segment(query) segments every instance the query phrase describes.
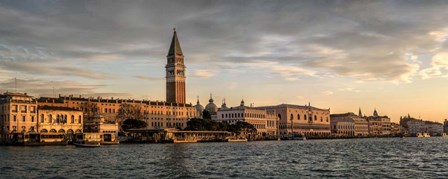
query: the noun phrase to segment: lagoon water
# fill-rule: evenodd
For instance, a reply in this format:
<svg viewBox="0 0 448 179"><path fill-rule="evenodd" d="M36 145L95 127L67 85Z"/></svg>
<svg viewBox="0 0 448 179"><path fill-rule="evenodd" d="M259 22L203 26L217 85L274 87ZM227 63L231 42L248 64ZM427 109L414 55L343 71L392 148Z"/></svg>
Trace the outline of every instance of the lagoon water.
<svg viewBox="0 0 448 179"><path fill-rule="evenodd" d="M0 178L317 178L327 177L348 178L448 178L448 138L432 137L430 138L383 138L332 140L284 141L267 141L240 143L200 143L178 144L125 144L113 146L103 146L99 148L77 148L73 146L17 147L9 146L0 146Z"/></svg>

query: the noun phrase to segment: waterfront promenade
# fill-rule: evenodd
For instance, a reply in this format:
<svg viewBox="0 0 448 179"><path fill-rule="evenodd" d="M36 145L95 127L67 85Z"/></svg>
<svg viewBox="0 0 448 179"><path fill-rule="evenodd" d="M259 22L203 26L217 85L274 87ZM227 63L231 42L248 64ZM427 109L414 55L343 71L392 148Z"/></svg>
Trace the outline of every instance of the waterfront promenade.
<svg viewBox="0 0 448 179"><path fill-rule="evenodd" d="M87 177L102 178L202 178L315 178L329 177L350 178L439 178L448 176L447 164L448 155L445 151L448 146L447 138L439 137L431 138L384 138L321 140L295 141L265 141L242 143L199 143L177 144L144 144L107 146L93 149L79 148L72 146L32 147L0 147L0 172L3 178L83 178Z"/></svg>

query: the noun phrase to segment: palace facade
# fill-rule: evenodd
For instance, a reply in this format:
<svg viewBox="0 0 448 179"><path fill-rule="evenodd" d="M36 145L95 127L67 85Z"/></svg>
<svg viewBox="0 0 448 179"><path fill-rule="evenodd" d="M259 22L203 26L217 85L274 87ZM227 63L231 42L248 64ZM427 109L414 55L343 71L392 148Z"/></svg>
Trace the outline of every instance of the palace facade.
<svg viewBox="0 0 448 179"><path fill-rule="evenodd" d="M283 104L279 104L281 105L256 107L257 109L261 109L265 110L269 113L278 115L278 121L279 135L284 135L296 133L305 135L307 137L325 137L330 136L330 109L322 109L311 106L310 104L302 106L301 105Z"/></svg>
<svg viewBox="0 0 448 179"><path fill-rule="evenodd" d="M240 106L232 107L231 108L227 107L225 101L222 105L221 108L217 111L216 115L212 115L212 119L221 122L225 122L229 124L234 124L240 121L249 123L253 125L257 130L258 137L262 137L273 138L277 136L277 132L278 130L277 125L278 119L276 114L271 111L268 111L264 109L260 109L246 106L245 107L244 100L241 100Z"/></svg>

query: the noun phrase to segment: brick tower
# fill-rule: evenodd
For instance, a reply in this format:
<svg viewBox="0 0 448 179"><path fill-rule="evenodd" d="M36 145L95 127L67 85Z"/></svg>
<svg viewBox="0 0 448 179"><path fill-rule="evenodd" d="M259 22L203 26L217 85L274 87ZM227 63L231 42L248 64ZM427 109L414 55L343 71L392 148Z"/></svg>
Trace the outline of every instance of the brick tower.
<svg viewBox="0 0 448 179"><path fill-rule="evenodd" d="M173 103L186 104L186 91L185 78L186 80L185 71L186 67L184 63L184 57L180 45L175 28L174 32L169 50L167 57L167 63L165 67L166 69L166 101L169 103Z"/></svg>

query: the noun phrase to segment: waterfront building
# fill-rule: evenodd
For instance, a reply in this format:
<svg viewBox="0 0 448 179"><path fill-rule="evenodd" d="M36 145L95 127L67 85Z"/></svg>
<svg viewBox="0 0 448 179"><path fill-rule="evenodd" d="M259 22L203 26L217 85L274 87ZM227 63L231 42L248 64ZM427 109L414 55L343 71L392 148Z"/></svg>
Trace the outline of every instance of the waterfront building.
<svg viewBox="0 0 448 179"><path fill-rule="evenodd" d="M149 128L157 129L164 128L170 128L174 127L185 128L188 119L200 116L200 114L192 104L183 104L144 100L122 99L116 99L112 98L108 99L104 99L100 97L96 98L89 97L89 98L66 96L60 96L57 98L53 98L43 97L38 99L38 106L55 106L72 108L82 110L84 111L85 118L93 117L96 115L100 115L104 117L106 121L117 122L120 124L122 121L116 117L118 116L120 107L121 107L127 104L136 106L140 113L140 120L143 120L147 122ZM94 113L90 115L91 108Z"/></svg>
<svg viewBox="0 0 448 179"><path fill-rule="evenodd" d="M16 93L6 92L0 96L0 141L5 142L9 142L12 138L14 133L19 133L23 136L25 134L30 133L37 132L37 103L35 99L25 93Z"/></svg>
<svg viewBox="0 0 448 179"><path fill-rule="evenodd" d="M369 135L373 136L390 135L391 133L391 122L389 117L387 116L380 116L377 111L376 109L375 109L372 116L365 117L368 122L369 131Z"/></svg>
<svg viewBox="0 0 448 179"><path fill-rule="evenodd" d="M83 111L75 109L66 107L48 106L38 106L38 118L37 122L38 126L38 131L41 133L58 133L67 134L71 135L77 133L82 133L83 127Z"/></svg>
<svg viewBox="0 0 448 179"><path fill-rule="evenodd" d="M443 129L443 124L435 122L430 121L418 120L409 120L407 123L408 127L408 131L410 135L414 136L418 134L416 133L428 133L431 135L439 135L444 132Z"/></svg>
<svg viewBox="0 0 448 179"><path fill-rule="evenodd" d="M331 114L330 117L331 128L332 134L334 134L338 136L366 136L369 134L368 127L368 123L365 118L359 116L362 116L361 111L359 115L355 115L354 113L350 112L349 113L339 114Z"/></svg>
<svg viewBox="0 0 448 179"><path fill-rule="evenodd" d="M257 130L258 137L264 137L273 138L277 136L277 121L278 119L276 114L272 110L270 111L263 109L256 108L245 106L244 100L242 100L239 106L228 108L226 105L225 100L221 107L213 117L212 119L221 122L225 122L229 124L234 124L239 121L249 123L253 125Z"/></svg>
<svg viewBox="0 0 448 179"><path fill-rule="evenodd" d="M399 135L403 134L403 130L401 126L397 123L391 122L391 130L390 134L393 135Z"/></svg>
<svg viewBox="0 0 448 179"><path fill-rule="evenodd" d="M301 105L283 104L279 104L281 105L256 107L258 109L265 109L269 113L276 114L279 120L279 135L302 134L308 137L325 137L330 136L331 132L330 127L330 109L322 109L311 106L310 104L302 106Z"/></svg>
<svg viewBox="0 0 448 179"><path fill-rule="evenodd" d="M444 132L444 125L441 123L425 120L412 117L408 114L407 116L400 117L400 127L401 125L403 131L406 131L408 135L414 136L418 133L429 133L432 135L439 135Z"/></svg>
<svg viewBox="0 0 448 179"><path fill-rule="evenodd" d="M119 127L118 122L106 121L104 117L100 115L96 115L92 118L87 118L84 123L84 132L91 133L98 133L100 136L102 145L103 144L118 144L118 137Z"/></svg>

